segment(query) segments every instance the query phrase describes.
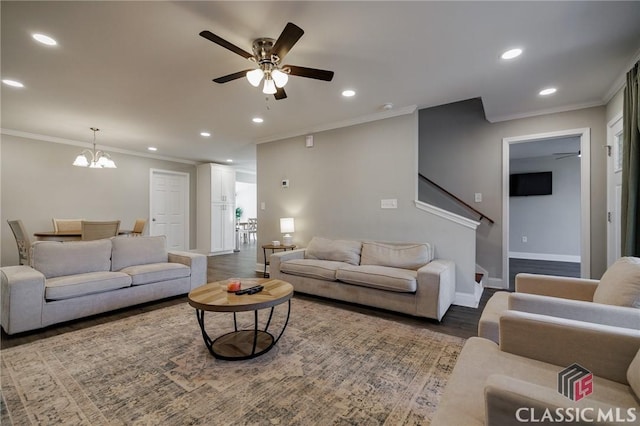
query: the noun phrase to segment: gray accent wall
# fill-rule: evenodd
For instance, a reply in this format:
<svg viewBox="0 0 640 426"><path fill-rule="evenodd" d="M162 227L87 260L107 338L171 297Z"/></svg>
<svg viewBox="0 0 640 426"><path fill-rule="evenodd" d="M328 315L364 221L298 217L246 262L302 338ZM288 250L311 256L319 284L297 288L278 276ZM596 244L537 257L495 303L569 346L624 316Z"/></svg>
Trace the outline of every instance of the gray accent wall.
<svg viewBox="0 0 640 426"><path fill-rule="evenodd" d="M83 218L95 220L120 219L122 229L131 229L136 218L146 218L149 214L149 197L150 169L158 169L189 173L190 177L190 246L195 247L196 184L195 165L111 152L107 149L119 168L97 170L71 166L82 147L36 140L13 136L3 135L0 143L1 159L1 218L0 229L2 266L15 265L18 261L16 242L6 220L21 219L30 235L38 231L53 230L52 218Z"/></svg>
<svg viewBox="0 0 640 426"><path fill-rule="evenodd" d="M591 209L591 277L599 278L606 269L606 158L603 146L606 140L605 106L596 107L495 123L488 122L485 118L482 101L476 99L419 110L419 168L420 172L496 221L493 225L483 220L478 228L477 249L477 263L489 272L490 277L502 278L502 138L581 128L590 128L591 146L591 191L590 195ZM474 203L474 195L477 191L483 194L483 202Z"/></svg>

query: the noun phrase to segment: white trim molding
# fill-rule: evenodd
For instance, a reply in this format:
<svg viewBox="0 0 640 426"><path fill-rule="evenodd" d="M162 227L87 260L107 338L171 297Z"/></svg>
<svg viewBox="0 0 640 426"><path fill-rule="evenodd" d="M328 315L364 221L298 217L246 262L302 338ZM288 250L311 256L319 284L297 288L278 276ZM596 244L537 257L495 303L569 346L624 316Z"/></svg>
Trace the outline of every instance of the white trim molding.
<svg viewBox="0 0 640 426"><path fill-rule="evenodd" d="M590 179L590 155L591 151L590 128L578 128L558 131L503 138L503 163L502 168L503 172L502 183L502 238L503 266L502 277L509 277L509 179L510 157L510 145L534 141L571 137L579 137L581 154L580 163L580 209L581 213L580 234L580 248L581 278L591 278L591 235L590 194L591 190Z"/></svg>
<svg viewBox="0 0 640 426"><path fill-rule="evenodd" d="M581 257L578 255L565 255L561 254L539 253L515 252L509 251L509 258L550 261L564 262L577 263L581 263Z"/></svg>
<svg viewBox="0 0 640 426"><path fill-rule="evenodd" d="M475 231L480 224L480 222L475 221L459 215L452 213L448 211L423 202L416 199L414 202L417 208L424 211L466 227Z"/></svg>

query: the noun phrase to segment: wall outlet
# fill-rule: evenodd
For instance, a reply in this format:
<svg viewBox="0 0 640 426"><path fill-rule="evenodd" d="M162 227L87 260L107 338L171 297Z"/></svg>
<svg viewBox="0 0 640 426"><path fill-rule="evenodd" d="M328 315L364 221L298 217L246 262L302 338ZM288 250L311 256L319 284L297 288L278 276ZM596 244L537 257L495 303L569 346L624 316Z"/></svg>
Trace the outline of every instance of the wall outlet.
<svg viewBox="0 0 640 426"><path fill-rule="evenodd" d="M527 243L528 241L528 240L527 236L522 236L522 241L523 243Z"/></svg>
<svg viewBox="0 0 640 426"><path fill-rule="evenodd" d="M260 208L261 210L265 210L266 209L266 205L265 202L261 202L260 204Z"/></svg>
<svg viewBox="0 0 640 426"><path fill-rule="evenodd" d="M475 202L482 202L482 193L475 193Z"/></svg>

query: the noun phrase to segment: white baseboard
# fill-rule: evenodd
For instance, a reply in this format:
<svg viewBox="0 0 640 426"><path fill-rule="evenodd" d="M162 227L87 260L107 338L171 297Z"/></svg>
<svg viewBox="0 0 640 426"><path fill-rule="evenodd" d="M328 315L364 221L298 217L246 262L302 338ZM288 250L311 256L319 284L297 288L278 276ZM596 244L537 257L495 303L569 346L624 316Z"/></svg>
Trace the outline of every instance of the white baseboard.
<svg viewBox="0 0 640 426"><path fill-rule="evenodd" d="M559 254L537 253L513 252L509 252L509 258L526 259L537 260L556 261L565 262L580 263L582 258L578 255L563 255Z"/></svg>
<svg viewBox="0 0 640 426"><path fill-rule="evenodd" d="M453 304L460 306L476 308L479 306L479 302L482 295L483 289L483 285L480 283L475 283L474 288L474 294L456 292L455 297Z"/></svg>
<svg viewBox="0 0 640 426"><path fill-rule="evenodd" d="M508 287L508 282L506 285L504 280L501 278L489 278L485 286L487 288L503 289L507 289Z"/></svg>

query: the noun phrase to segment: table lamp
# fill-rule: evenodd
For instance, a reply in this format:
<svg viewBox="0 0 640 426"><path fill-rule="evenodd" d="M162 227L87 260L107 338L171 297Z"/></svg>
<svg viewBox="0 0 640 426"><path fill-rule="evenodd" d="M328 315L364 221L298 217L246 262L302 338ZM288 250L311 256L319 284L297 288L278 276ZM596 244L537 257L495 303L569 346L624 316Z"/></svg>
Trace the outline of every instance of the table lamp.
<svg viewBox="0 0 640 426"><path fill-rule="evenodd" d="M285 234L283 237L283 241L284 245L292 245L292 236L288 233L292 233L295 231L294 222L294 218L280 218L280 227L281 233Z"/></svg>

